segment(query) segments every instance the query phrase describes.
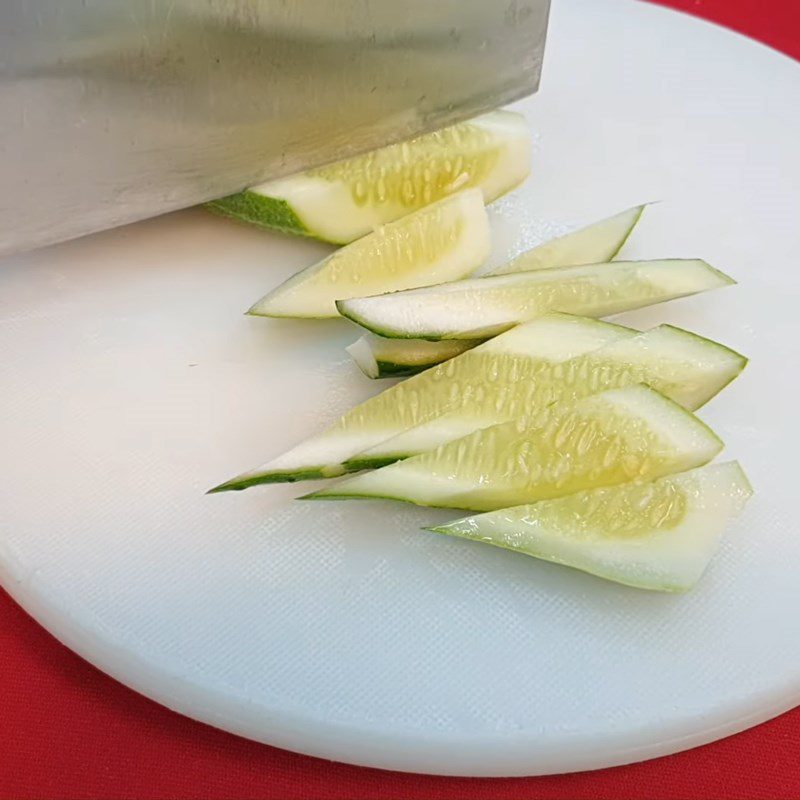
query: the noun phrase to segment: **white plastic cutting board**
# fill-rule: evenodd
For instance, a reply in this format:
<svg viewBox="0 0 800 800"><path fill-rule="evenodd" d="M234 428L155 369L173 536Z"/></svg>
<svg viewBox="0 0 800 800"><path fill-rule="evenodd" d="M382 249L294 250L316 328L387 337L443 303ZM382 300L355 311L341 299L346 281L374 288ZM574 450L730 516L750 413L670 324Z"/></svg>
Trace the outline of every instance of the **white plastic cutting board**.
<svg viewBox="0 0 800 800"><path fill-rule="evenodd" d="M0 579L11 594L60 640L129 686L187 715L264 742L324 757L395 769L470 775L538 774L612 765L676 751L740 730L800 702L800 533L798 526L800 287L800 69L794 62L731 33L649 5L623 0L562 0L555 5L542 93L521 104L536 134L534 178L492 209L496 262L547 235L645 200L657 199L627 252L634 257L701 256L740 279L737 287L626 316L641 327L668 320L723 340L753 358L743 377L702 412L749 471L757 494L697 590L685 597L648 594L488 547L422 532L419 526L454 515L383 502L292 503L306 486L265 487L238 494L204 496L205 489L278 453L380 387L359 375L342 350L357 334L348 324L271 321L241 316L243 310L276 282L327 252L325 247L240 226L196 209L13 259L0 266Z"/></svg>

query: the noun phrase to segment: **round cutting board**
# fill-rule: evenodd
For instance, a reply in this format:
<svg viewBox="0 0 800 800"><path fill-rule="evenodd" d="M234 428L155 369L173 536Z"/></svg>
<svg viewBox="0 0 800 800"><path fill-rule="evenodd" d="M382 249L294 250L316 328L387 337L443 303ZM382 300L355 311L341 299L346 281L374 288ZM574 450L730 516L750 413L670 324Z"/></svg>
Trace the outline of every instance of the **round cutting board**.
<svg viewBox="0 0 800 800"><path fill-rule="evenodd" d="M328 252L325 247L240 226L195 209L8 260L0 265L0 435L4 479L0 485L0 578L4 587L55 636L114 677L175 710L244 736L310 754L385 768L465 775L520 775L595 768L673 752L740 730L800 702L800 532L795 520L798 424L800 195L800 70L795 63L734 34L646 4L616 0L563 0L555 3L542 91L519 105L535 131L534 176L523 188L492 206L495 263L561 230L645 200L656 200L625 253L632 257L700 256L739 279L739 286L624 316L640 328L667 320L724 341L752 358L742 378L701 412L748 471L757 493L697 589L684 597L649 594L467 541L450 540L419 529L455 514L383 502L293 503L305 486L260 487L244 493L206 496L205 489L284 450L381 386L361 376L342 351L357 333L347 322L312 323L246 318L240 313L275 283Z"/></svg>

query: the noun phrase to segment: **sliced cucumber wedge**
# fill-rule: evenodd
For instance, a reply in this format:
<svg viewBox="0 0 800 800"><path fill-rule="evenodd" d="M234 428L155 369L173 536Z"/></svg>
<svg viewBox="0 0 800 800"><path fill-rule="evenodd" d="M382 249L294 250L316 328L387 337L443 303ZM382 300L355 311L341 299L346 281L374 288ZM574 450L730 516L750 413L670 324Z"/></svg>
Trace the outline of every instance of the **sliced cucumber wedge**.
<svg viewBox="0 0 800 800"><path fill-rule="evenodd" d="M230 480L211 491L239 490L257 484L331 477L343 474L351 468L344 464L355 455L407 429L451 411L460 411L469 418L471 408L493 398L500 402L507 387L516 382L529 382L551 362L566 360L619 339L633 336L638 332L618 325L560 314L552 314L516 328L476 348L394 386L352 409L326 430L260 467Z"/></svg>
<svg viewBox="0 0 800 800"><path fill-rule="evenodd" d="M564 366L579 373L586 369L592 372L592 385L602 387L613 385L619 387L637 382L645 383L689 410L697 410L722 390L740 374L749 361L746 357L723 344L669 324L664 324L629 339L606 347L593 358L587 353L585 368L576 360Z"/></svg>
<svg viewBox="0 0 800 800"><path fill-rule="evenodd" d="M450 340L432 341L408 339L390 339L367 333L345 349L365 375L373 379L414 375L464 352L482 343L485 340Z"/></svg>
<svg viewBox="0 0 800 800"><path fill-rule="evenodd" d="M387 498L421 505L487 511L558 497L588 489L616 485L633 480L649 480L706 464L722 449L722 441L693 414L647 386L637 386L603 392L568 403L556 403L531 427L523 420L510 421L480 430L427 452L371 472L365 472L315 492L303 499Z"/></svg>
<svg viewBox="0 0 800 800"><path fill-rule="evenodd" d="M521 254L510 261L489 272L486 276L524 272L557 267L609 262L617 255L639 221L647 204L642 204L574 231L548 241Z"/></svg>
<svg viewBox="0 0 800 800"><path fill-rule="evenodd" d="M355 157L253 187L241 193L208 203L211 210L260 226L311 237L337 244L346 244L382 225L462 189L480 187L486 204L516 187L529 174L531 138L524 118L519 114L507 111L495 111L459 124Z"/></svg>
<svg viewBox="0 0 800 800"><path fill-rule="evenodd" d="M488 218L480 189L468 189L432 204L392 222L380 226L373 232L336 251L325 259L295 274L252 306L248 314L274 317L319 318L337 317L336 300L435 284L460 279L472 273L488 258L490 250L490 234Z"/></svg>
<svg viewBox="0 0 800 800"><path fill-rule="evenodd" d="M379 335L392 338L449 339L472 339L489 337L550 311L560 311L594 317L601 317L732 284L733 279L699 259L670 259L666 260L618 262L558 268L465 280L378 296L348 299L336 303L341 314Z"/></svg>
<svg viewBox="0 0 800 800"><path fill-rule="evenodd" d="M376 468L429 450L479 429L504 421L525 418L532 422L554 402L563 402L609 389L645 383L689 410L698 409L731 382L745 367L747 360L744 356L718 343L670 325L663 325L634 336L624 337L603 347L586 352L571 360L548 363L537 371L532 381L512 381L467 407L445 412L370 448L349 460L347 465L351 471Z"/></svg>
<svg viewBox="0 0 800 800"><path fill-rule="evenodd" d="M620 250L638 222L646 206L640 205L542 244L489 272L486 276L566 266L610 261ZM454 340L429 341L416 339L391 339L367 334L347 349L360 369L371 379L415 374L474 346L482 340L465 340L458 350Z"/></svg>
<svg viewBox="0 0 800 800"><path fill-rule="evenodd" d="M560 498L486 513L428 529L438 533L479 541L578 569L619 583L650 590L681 592L691 589L703 574L728 523L740 513L753 491L738 462L727 462L660 478L652 482L636 482L586 491Z"/></svg>

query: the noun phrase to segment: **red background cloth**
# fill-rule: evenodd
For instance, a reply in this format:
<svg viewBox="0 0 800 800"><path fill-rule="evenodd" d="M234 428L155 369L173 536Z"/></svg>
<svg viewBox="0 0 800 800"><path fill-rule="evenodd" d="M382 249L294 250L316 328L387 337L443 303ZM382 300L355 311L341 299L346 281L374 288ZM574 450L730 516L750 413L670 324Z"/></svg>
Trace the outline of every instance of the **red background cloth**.
<svg viewBox="0 0 800 800"><path fill-rule="evenodd" d="M392 800L396 798L446 798L544 800L555 798L574 800L680 800L692 798L707 800L794 800L800 797L800 708L752 730L688 752L630 766L573 775L518 779L453 779L385 772L330 763L249 742L174 714L113 681L61 646L0 591L0 799L5 800L161 799L178 800L200 798L284 800ZM800 12L798 0L657 0L664 4L728 25L800 59Z"/></svg>

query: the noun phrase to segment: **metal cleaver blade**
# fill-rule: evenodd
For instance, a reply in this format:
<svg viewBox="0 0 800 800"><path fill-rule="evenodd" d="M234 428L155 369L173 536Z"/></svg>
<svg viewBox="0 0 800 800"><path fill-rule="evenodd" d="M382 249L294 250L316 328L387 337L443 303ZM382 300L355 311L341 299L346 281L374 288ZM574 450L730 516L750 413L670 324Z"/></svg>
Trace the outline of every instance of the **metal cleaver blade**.
<svg viewBox="0 0 800 800"><path fill-rule="evenodd" d="M192 205L241 190L250 185L371 149L464 119L536 91L539 82L550 0L401 0L4 0L0 9L0 255L63 240Z"/></svg>

